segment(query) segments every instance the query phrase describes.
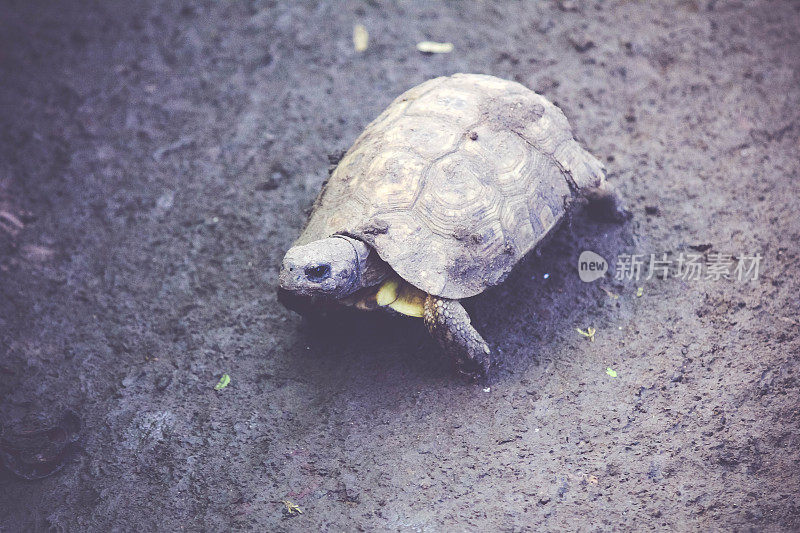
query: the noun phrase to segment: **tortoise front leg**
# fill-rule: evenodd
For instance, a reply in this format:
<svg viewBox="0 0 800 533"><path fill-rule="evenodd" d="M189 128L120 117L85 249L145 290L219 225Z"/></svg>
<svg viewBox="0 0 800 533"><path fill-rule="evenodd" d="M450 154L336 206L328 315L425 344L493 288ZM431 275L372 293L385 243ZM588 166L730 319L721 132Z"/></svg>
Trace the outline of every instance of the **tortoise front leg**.
<svg viewBox="0 0 800 533"><path fill-rule="evenodd" d="M425 299L423 320L431 335L442 347L447 354L453 357L458 365L459 371L472 377L486 377L491 361L491 350L479 333L472 327L469 315L459 301L440 298L429 294Z"/></svg>

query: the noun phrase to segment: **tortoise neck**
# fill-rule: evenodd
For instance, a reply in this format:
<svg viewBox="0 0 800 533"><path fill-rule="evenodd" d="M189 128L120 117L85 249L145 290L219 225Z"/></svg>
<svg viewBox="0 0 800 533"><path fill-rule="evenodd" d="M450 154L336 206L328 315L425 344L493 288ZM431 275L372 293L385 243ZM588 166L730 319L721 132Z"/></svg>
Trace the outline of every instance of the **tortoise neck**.
<svg viewBox="0 0 800 533"><path fill-rule="evenodd" d="M386 264L370 246L358 239L344 235L336 234L331 237L346 240L352 246L356 256L356 263L357 277L353 287L352 293L363 288L377 285L387 279L392 272L391 268Z"/></svg>

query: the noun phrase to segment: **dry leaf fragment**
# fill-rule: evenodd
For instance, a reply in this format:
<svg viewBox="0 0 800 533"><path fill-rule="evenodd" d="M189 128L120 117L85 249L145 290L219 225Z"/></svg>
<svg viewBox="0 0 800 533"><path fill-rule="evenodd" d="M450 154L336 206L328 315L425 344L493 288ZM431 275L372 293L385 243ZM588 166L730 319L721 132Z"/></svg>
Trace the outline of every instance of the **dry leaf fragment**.
<svg viewBox="0 0 800 533"><path fill-rule="evenodd" d="M22 221L15 215L9 212L4 210L0 210L0 225L2 225L7 232L11 233L23 229L24 225Z"/></svg>
<svg viewBox="0 0 800 533"><path fill-rule="evenodd" d="M221 377L218 383L214 386L214 390L221 390L228 386L231 380L230 376L226 373L224 373Z"/></svg>
<svg viewBox="0 0 800 533"><path fill-rule="evenodd" d="M594 338L596 331L597 330L593 327L588 327L586 331L583 330L579 328L576 328L576 331L580 334L588 338L592 342L594 342Z"/></svg>
<svg viewBox="0 0 800 533"><path fill-rule="evenodd" d="M453 51L454 47L453 43L447 42L443 42L424 41L417 43L417 48L420 52L429 53L449 53Z"/></svg>
<svg viewBox="0 0 800 533"><path fill-rule="evenodd" d="M604 287L601 287L601 288L610 298L614 299L618 299L619 297L618 295L608 289Z"/></svg>
<svg viewBox="0 0 800 533"><path fill-rule="evenodd" d="M354 49L358 52L364 52L368 48L369 34L365 26L361 24L355 24L353 28L353 41Z"/></svg>
<svg viewBox="0 0 800 533"><path fill-rule="evenodd" d="M286 510L289 515L299 514L303 514L302 509L296 504L288 500L283 500L282 502L284 505Z"/></svg>
<svg viewBox="0 0 800 533"><path fill-rule="evenodd" d="M55 251L50 248L44 246L32 244L27 244L22 247L21 252L24 257L29 261L42 263L51 260L55 255Z"/></svg>

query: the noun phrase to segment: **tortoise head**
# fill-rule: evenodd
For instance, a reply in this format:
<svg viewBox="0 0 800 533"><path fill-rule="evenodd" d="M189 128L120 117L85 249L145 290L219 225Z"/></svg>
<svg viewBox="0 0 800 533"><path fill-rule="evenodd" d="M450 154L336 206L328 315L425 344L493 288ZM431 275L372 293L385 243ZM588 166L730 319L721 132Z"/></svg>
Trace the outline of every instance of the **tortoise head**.
<svg viewBox="0 0 800 533"><path fill-rule="evenodd" d="M283 291L303 296L323 296L331 298L340 298L350 295L361 287L361 271L364 259L359 255L360 250L365 257L368 252L366 245L357 240L341 236L335 236L293 247L286 253L281 267L279 279L280 287Z"/></svg>

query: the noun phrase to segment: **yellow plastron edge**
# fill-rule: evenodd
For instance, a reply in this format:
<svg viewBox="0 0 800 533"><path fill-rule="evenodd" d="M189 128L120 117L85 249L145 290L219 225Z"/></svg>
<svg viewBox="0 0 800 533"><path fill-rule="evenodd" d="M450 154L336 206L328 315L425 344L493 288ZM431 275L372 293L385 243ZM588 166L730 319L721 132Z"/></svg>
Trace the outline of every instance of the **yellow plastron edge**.
<svg viewBox="0 0 800 533"><path fill-rule="evenodd" d="M424 313L424 305L426 294L422 291L400 279L393 279L385 281L376 294L376 300L379 306L383 307L387 306L401 314L414 317L422 317Z"/></svg>
<svg viewBox="0 0 800 533"><path fill-rule="evenodd" d="M376 300L378 305L382 307L386 306L394 302L398 298L399 280L395 279L390 279L383 283L376 294Z"/></svg>

